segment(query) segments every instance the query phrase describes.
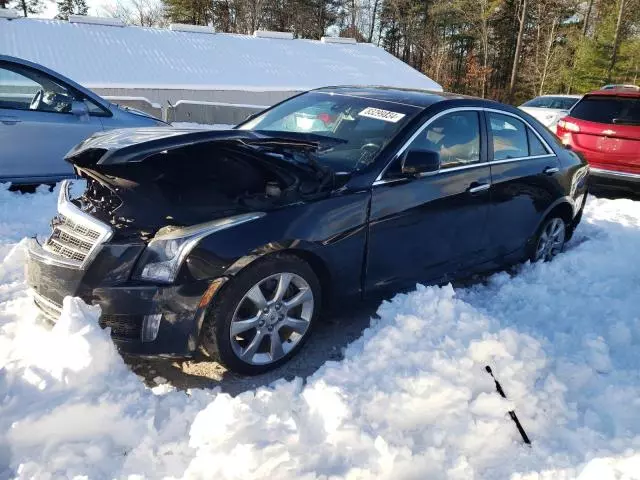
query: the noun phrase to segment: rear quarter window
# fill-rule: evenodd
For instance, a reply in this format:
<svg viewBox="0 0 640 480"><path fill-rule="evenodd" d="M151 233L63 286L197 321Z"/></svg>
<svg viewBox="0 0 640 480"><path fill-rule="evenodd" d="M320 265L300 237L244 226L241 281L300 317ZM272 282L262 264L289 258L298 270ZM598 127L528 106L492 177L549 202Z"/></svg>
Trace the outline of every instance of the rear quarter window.
<svg viewBox="0 0 640 480"><path fill-rule="evenodd" d="M606 124L623 123L640 123L640 99L630 97L588 96L579 101L570 113L573 118L587 121Z"/></svg>

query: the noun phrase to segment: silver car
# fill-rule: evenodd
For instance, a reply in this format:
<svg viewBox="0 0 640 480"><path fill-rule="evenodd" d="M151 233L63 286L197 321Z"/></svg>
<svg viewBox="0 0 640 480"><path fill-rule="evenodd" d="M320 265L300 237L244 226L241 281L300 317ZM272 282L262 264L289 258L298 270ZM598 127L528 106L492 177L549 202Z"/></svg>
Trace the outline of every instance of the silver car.
<svg viewBox="0 0 640 480"><path fill-rule="evenodd" d="M63 158L69 150L95 132L108 129L132 127L167 126L164 122L145 113L113 104L69 79L43 66L10 56L0 55L0 182L10 182L17 185L56 182L63 179L73 177L73 168Z"/></svg>
<svg viewBox="0 0 640 480"><path fill-rule="evenodd" d="M519 108L534 117L553 132L555 133L557 122L562 118L567 115L569 111L578 101L583 95L566 95L558 94L556 95L545 95L537 97L522 104Z"/></svg>

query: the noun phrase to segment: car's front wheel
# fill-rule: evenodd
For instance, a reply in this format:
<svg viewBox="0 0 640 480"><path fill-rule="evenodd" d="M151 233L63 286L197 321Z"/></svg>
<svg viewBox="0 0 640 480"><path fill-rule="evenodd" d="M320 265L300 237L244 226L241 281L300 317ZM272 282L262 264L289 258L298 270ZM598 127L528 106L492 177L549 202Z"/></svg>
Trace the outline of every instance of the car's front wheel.
<svg viewBox="0 0 640 480"><path fill-rule="evenodd" d="M300 349L310 333L321 304L320 282L314 272L306 262L292 255L276 255L258 261L232 279L220 293L208 315L203 334L203 345L207 354L217 359L227 368L238 373L250 375L259 374L275 368L288 360Z"/></svg>
<svg viewBox="0 0 640 480"><path fill-rule="evenodd" d="M550 216L543 224L539 230L534 242L534 249L531 255L531 261L535 262L542 261L550 261L559 253L563 250L567 236L567 229L565 221L560 216Z"/></svg>

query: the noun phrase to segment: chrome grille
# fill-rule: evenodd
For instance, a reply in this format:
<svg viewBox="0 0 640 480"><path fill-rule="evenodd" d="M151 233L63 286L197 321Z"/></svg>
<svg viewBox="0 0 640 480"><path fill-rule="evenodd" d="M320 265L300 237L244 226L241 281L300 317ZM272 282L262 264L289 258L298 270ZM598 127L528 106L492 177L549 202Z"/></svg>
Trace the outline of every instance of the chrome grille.
<svg viewBox="0 0 640 480"><path fill-rule="evenodd" d="M65 225L66 227L70 229L74 232L90 240L96 240L100 237L100 232L92 230L87 227L77 223L61 214L59 214L58 217Z"/></svg>
<svg viewBox="0 0 640 480"><path fill-rule="evenodd" d="M43 246L44 249L67 262L73 268L81 268L90 261L99 246L111 237L112 231L110 227L84 212L70 201L68 196L69 184L66 180L62 185L58 203L58 214L52 223L53 231Z"/></svg>
<svg viewBox="0 0 640 480"><path fill-rule="evenodd" d="M87 227L78 225L63 215L59 215L54 225L53 232L45 244L44 248L59 256L81 262L85 260L91 251L100 235L100 233L92 230Z"/></svg>

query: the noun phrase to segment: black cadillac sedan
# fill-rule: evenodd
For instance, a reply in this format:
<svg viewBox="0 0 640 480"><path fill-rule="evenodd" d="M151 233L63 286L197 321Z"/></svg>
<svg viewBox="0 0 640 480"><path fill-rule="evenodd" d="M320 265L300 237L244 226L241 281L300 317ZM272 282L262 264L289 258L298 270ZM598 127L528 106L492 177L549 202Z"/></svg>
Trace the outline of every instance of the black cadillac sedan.
<svg viewBox="0 0 640 480"><path fill-rule="evenodd" d="M446 94L396 89L335 87L311 91L278 104L230 131L190 131L166 128L117 130L94 135L73 149L66 157L87 184L82 196L70 199L68 184L62 186L51 236L42 244L32 239L29 248L28 279L40 310L55 322L65 296L71 295L101 306L101 325L108 328L121 351L145 355L189 356L201 348L236 373L257 374L282 364L303 346L325 305L382 291L397 291L421 283L437 283L527 259L548 260L561 251L579 221L586 196L587 164L573 152L564 149L542 125L520 110L494 102Z"/></svg>

